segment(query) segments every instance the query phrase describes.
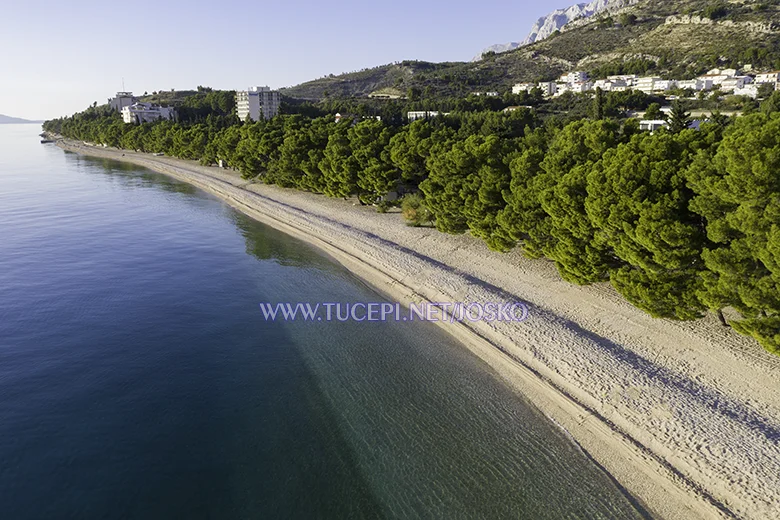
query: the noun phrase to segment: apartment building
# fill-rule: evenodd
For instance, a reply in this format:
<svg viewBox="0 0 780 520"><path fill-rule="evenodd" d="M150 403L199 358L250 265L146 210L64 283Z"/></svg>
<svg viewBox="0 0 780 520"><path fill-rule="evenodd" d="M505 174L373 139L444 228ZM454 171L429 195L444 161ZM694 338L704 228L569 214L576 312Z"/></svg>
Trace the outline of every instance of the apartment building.
<svg viewBox="0 0 780 520"><path fill-rule="evenodd" d="M281 102L281 95L279 91L272 90L267 86L261 87L251 87L244 91L236 91L236 105L238 118L244 122L248 116L250 120L255 121L262 119L270 119L278 114Z"/></svg>

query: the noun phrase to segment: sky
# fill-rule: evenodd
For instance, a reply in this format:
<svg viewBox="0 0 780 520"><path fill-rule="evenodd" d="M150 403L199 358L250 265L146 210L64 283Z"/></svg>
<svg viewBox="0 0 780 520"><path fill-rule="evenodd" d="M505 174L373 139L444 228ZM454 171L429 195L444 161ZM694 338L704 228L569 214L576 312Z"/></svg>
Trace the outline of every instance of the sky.
<svg viewBox="0 0 780 520"><path fill-rule="evenodd" d="M234 0L135 0L129 3L86 0L57 1L53 0L26 1L0 0L0 114L29 119L47 119L75 113L96 101L101 105L123 88L136 94L158 90L192 90L199 85L232 90L265 84L277 89L325 76L411 59L430 61L467 61L489 45L523 40L536 20L554 10L574 4L575 0L484 0L476 2L461 0L394 0L390 2L347 0L292 1Z"/></svg>

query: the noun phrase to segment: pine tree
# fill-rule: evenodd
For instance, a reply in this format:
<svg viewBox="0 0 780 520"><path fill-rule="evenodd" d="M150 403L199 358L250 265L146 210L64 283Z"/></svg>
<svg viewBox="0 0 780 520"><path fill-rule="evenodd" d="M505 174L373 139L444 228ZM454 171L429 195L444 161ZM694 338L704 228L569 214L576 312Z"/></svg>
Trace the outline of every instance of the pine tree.
<svg viewBox="0 0 780 520"><path fill-rule="evenodd" d="M327 144L319 167L323 174L325 185L323 191L327 196L348 198L357 192L357 163L352 156L348 134L349 122L341 122L334 125L333 131L329 135Z"/></svg>
<svg viewBox="0 0 780 520"><path fill-rule="evenodd" d="M605 98L603 90L599 86L596 89L591 112L591 117L595 120L599 120L604 119Z"/></svg>
<svg viewBox="0 0 780 520"><path fill-rule="evenodd" d="M668 127L670 132L675 133L681 132L689 127L691 121L690 118L690 113L686 112L685 108L681 102L675 101L672 105L672 109L669 115L668 122Z"/></svg>
<svg viewBox="0 0 780 520"><path fill-rule="evenodd" d="M744 318L733 323L734 328L757 339L768 350L780 353L780 174L780 113L768 114L755 114L739 118L724 131L724 137L713 159L702 153L689 170L689 182L697 194L691 204L691 209L705 218L708 237L714 244L703 252L702 256L708 269L704 276L705 286L699 297L713 310L731 306L740 312Z"/></svg>
<svg viewBox="0 0 780 520"><path fill-rule="evenodd" d="M511 179L508 189L503 190L502 196L506 204L496 217L500 228L498 232L508 241L521 243L525 255L536 258L542 256L543 245L550 237L547 216L542 207L539 197L542 188L541 181L541 164L547 150L549 135L546 129L538 129L527 134L525 138L517 143L519 149L509 163Z"/></svg>
<svg viewBox="0 0 780 520"><path fill-rule="evenodd" d="M510 241L506 241L496 217L506 203L502 195L504 190L509 188L511 177L507 159L509 141L496 136L473 135L462 141L458 141L431 154L428 163L429 177L419 186L425 195L426 203L436 216L436 227L441 231L451 233L461 233L469 230L476 236L483 238L492 249L507 250L514 244Z"/></svg>
<svg viewBox="0 0 780 520"><path fill-rule="evenodd" d="M400 170L402 181L416 186L428 175L426 160L429 154L430 140L433 130L429 122L424 120L418 120L404 127L391 138L389 148L390 158L394 166Z"/></svg>
<svg viewBox="0 0 780 520"><path fill-rule="evenodd" d="M613 256L605 244L594 241L596 230L586 217L585 205L588 173L609 149L613 148L623 139L618 123L611 121L590 121L584 120L569 124L555 137L540 166L543 171L538 184L543 187L538 194L548 227L549 238L542 246L543 254L555 262L563 278L574 283L585 284L607 279L610 268L614 266Z"/></svg>
<svg viewBox="0 0 780 520"><path fill-rule="evenodd" d="M591 225L598 230L595 240L610 248L624 264L610 272L610 279L614 287L632 303L654 316L686 320L699 317L705 306L699 301L700 275L704 268L700 255L706 241L700 218L687 209L693 194L686 186L684 172L690 160L691 140L705 138L691 130L677 135L666 133L636 135L628 142L606 152L602 161L595 165L588 178L588 197L585 205Z"/></svg>
<svg viewBox="0 0 780 520"><path fill-rule="evenodd" d="M352 154L357 163L358 173L357 183L362 201L370 204L375 203L390 191L395 190L400 180L400 171L392 164L389 154L389 145L393 132L381 122L373 119L367 119L350 128L348 133Z"/></svg>

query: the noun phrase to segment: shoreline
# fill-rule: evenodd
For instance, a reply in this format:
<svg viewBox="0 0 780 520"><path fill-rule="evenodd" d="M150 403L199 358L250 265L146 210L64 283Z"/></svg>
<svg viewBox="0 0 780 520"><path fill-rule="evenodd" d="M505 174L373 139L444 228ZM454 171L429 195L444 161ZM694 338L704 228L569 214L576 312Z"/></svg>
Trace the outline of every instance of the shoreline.
<svg viewBox="0 0 780 520"><path fill-rule="evenodd" d="M407 228L396 214L378 214L372 208L352 207L339 199L247 182L234 173L179 159L58 141L60 147L71 152L133 163L188 183L214 195L251 217L319 248L390 299L406 304L424 301L482 302L515 300L529 303L530 318L522 323L474 323L438 324L447 332L488 364L502 379L563 430L640 505L661 518L760 518L780 515L780 399L776 395L776 382L780 380L780 360L749 340L719 327L713 318L691 323L656 321L623 301L607 288L568 286L544 262L490 252L477 240L467 236L448 236L429 229Z"/></svg>

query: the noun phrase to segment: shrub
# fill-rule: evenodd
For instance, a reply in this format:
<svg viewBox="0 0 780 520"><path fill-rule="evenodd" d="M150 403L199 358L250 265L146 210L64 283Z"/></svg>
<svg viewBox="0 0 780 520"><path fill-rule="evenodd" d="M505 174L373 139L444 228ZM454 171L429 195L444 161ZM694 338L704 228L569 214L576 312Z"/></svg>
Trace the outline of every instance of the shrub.
<svg viewBox="0 0 780 520"><path fill-rule="evenodd" d="M729 13L729 9L725 4L721 3L709 4L705 9L703 13L704 17L714 20L725 17Z"/></svg>
<svg viewBox="0 0 780 520"><path fill-rule="evenodd" d="M432 213L426 205L424 200L420 194L415 193L407 195L402 199L401 207L403 216L409 226L418 227L425 225L429 225L433 222L434 218Z"/></svg>
<svg viewBox="0 0 780 520"><path fill-rule="evenodd" d="M598 21L598 27L601 28L610 28L614 26L614 19L611 17L606 17L604 18L600 18Z"/></svg>
<svg viewBox="0 0 780 520"><path fill-rule="evenodd" d="M393 205L391 202L384 200L380 200L376 205L376 209L378 213L387 213L389 210Z"/></svg>
<svg viewBox="0 0 780 520"><path fill-rule="evenodd" d="M619 18L619 21L622 26L631 26L635 24L637 20L637 15L630 13L622 13Z"/></svg>

